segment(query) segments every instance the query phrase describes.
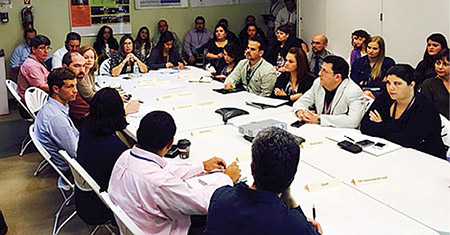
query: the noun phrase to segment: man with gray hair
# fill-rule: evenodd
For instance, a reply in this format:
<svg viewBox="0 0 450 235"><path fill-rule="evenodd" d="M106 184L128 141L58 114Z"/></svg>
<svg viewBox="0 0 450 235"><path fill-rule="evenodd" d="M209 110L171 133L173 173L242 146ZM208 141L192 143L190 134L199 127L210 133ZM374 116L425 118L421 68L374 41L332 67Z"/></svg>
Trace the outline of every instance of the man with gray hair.
<svg viewBox="0 0 450 235"><path fill-rule="evenodd" d="M271 127L259 132L252 144L252 157L251 168L254 182L251 186L241 183L234 186L224 186L216 190L211 199L208 214L206 233L218 235L223 234L265 234L269 235L284 234L316 235L322 233L320 224L315 221L308 221L300 207L290 195L289 188L296 174L300 157L300 151L299 144L293 135L279 128ZM269 221L271 226L263 226Z"/></svg>
<svg viewBox="0 0 450 235"><path fill-rule="evenodd" d="M312 49L308 56L310 71L314 73L317 77L318 76L322 66L324 58L329 55L332 55L332 53L326 49L328 44L328 38L323 34L319 34L312 37L311 43Z"/></svg>

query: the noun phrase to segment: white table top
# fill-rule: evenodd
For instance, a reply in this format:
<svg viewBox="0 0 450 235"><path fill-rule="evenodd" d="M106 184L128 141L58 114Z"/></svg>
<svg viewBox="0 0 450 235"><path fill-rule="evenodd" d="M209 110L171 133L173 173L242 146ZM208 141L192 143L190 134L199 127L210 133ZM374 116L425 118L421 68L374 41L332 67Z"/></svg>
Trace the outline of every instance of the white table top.
<svg viewBox="0 0 450 235"><path fill-rule="evenodd" d="M188 81L191 76L203 76L204 71L192 67L187 71L175 72L170 70L154 71L141 77L127 80L116 78L99 78L99 86L121 87L136 98L144 102L139 113L127 117L130 124L127 129L128 134L134 138L140 119L147 113L154 110L164 110L173 115L177 125L176 139L186 138L192 141L190 161L207 159L213 156L223 157L229 164L238 157L243 175L251 182L250 164L251 158L250 143L243 139L237 131L237 126L250 122L273 118L287 123L288 131L307 140L302 148L300 168L292 187L293 194L298 200L307 216L311 216L310 208L315 204L318 212L318 219L324 228L324 232L332 234L437 234L437 230L444 234L450 233L450 167L449 163L412 149L404 148L378 157L366 153L352 154L339 148L334 141L328 140L327 136L342 133L360 133L357 130L326 128L315 125L305 125L300 128L294 128L288 125L297 120L289 106L261 110L244 104L253 95L243 92L224 95L211 90L215 88L223 88L223 84L215 81L208 83L193 83ZM247 111L251 114L230 119L227 125L223 124L221 116L213 111L225 107L236 107ZM326 181L338 182L336 187L327 188L314 192L307 192L303 186L316 182L320 183ZM351 179L365 179L387 176L387 179L368 184L355 186L351 183Z"/></svg>

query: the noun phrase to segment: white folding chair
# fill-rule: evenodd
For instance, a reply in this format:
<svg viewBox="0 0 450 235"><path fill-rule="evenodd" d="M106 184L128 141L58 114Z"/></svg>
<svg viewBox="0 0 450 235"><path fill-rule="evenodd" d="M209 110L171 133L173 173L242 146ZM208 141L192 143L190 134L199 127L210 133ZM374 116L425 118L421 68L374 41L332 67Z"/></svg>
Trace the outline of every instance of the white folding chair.
<svg viewBox="0 0 450 235"><path fill-rule="evenodd" d="M37 113L43 106L46 102L47 102L49 94L44 91L36 87L30 87L26 89L25 94L25 102L28 109L32 114L35 119Z"/></svg>
<svg viewBox="0 0 450 235"><path fill-rule="evenodd" d="M73 212L59 227L58 224L60 215L63 209L68 205L74 194L74 185L61 171L52 161L50 155L47 151L42 145L37 138L34 128L34 123L29 128L29 134L35 146L39 152L53 169L57 172L59 176L57 186L64 199L64 200L57 211L55 216L55 220L52 235L56 235L65 224L74 216L76 212ZM66 191L68 191L69 196L66 195ZM69 190L65 189L69 185Z"/></svg>
<svg viewBox="0 0 450 235"><path fill-rule="evenodd" d="M99 75L111 75L110 68L110 58L108 58L102 62L99 69Z"/></svg>
<svg viewBox="0 0 450 235"><path fill-rule="evenodd" d="M441 126L441 134L442 140L445 145L449 147L446 156L448 161L450 162L450 120L449 120L444 116L441 113L440 115L442 128Z"/></svg>
<svg viewBox="0 0 450 235"><path fill-rule="evenodd" d="M145 235L142 231L131 219L119 206L114 204L111 200L107 192L100 192L100 197L105 204L110 208L113 213L120 230L120 234L123 235Z"/></svg>
<svg viewBox="0 0 450 235"><path fill-rule="evenodd" d="M6 81L6 85L8 89L11 94L23 109L28 113L31 118L25 119L26 122L33 123L34 121L34 117L33 115L22 101L21 97L20 96L17 91L18 91L18 84L13 81L8 79L4 81ZM23 156L24 152L31 142L31 140L28 135L22 140L19 155L20 157Z"/></svg>
<svg viewBox="0 0 450 235"><path fill-rule="evenodd" d="M74 178L75 186L82 191L88 192L93 191L100 197L100 187L84 168L73 158L72 158L68 155L66 151L62 150L57 151L69 165L71 171ZM113 234L113 231L108 227L108 223L104 224L97 225L90 234L93 235L97 232L100 227L103 226ZM74 215L76 212L75 210ZM57 233L59 232L58 230Z"/></svg>

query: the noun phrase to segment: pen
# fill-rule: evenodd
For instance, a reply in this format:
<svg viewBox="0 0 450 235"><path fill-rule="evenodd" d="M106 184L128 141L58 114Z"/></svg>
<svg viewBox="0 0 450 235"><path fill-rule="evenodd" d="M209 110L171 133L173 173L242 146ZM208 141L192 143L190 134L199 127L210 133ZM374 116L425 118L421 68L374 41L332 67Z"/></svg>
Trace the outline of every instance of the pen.
<svg viewBox="0 0 450 235"><path fill-rule="evenodd" d="M314 203L313 205L312 211L313 215L313 220L317 219L316 218L316 209Z"/></svg>
<svg viewBox="0 0 450 235"><path fill-rule="evenodd" d="M355 140L345 135L343 136L353 142L355 142Z"/></svg>

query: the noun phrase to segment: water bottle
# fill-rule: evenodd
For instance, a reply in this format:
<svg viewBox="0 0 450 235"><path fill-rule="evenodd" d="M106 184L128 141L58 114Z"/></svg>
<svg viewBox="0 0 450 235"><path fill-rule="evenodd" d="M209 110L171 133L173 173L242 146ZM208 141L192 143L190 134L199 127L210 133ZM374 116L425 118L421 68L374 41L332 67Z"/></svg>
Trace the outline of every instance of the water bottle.
<svg viewBox="0 0 450 235"><path fill-rule="evenodd" d="M133 66L133 73L134 77L139 77L139 68L137 64L137 62L135 62Z"/></svg>

